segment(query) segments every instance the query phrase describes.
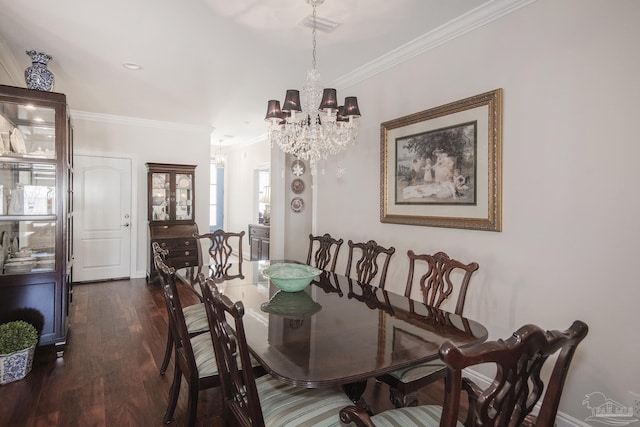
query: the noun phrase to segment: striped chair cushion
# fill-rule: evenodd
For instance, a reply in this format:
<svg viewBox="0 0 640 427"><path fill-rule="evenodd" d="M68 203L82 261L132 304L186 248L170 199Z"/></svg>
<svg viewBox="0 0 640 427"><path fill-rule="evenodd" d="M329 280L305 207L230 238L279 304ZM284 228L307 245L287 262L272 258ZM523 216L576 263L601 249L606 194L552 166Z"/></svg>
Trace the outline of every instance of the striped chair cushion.
<svg viewBox="0 0 640 427"><path fill-rule="evenodd" d="M441 406L429 405L423 405L425 406L407 407L385 411L370 418L377 427L439 427L442 410ZM462 423L458 422L457 427L464 427Z"/></svg>
<svg viewBox="0 0 640 427"><path fill-rule="evenodd" d="M218 375L218 370L213 345L211 338L211 334L205 332L190 339L198 372L200 379L207 376ZM256 367L261 365L251 356L252 366Z"/></svg>
<svg viewBox="0 0 640 427"><path fill-rule="evenodd" d="M330 388L309 389L287 385L268 375L255 379L266 427L294 427L317 426L321 427L340 426L339 415L340 409L353 404L342 391Z"/></svg>
<svg viewBox="0 0 640 427"><path fill-rule="evenodd" d="M191 343L198 372L200 378L208 376L216 375L218 372L211 336L209 333L204 333L191 338Z"/></svg>
<svg viewBox="0 0 640 427"><path fill-rule="evenodd" d="M184 317L187 329L190 334L207 331L209 330L209 326L205 308L203 303L198 303L183 308Z"/></svg>
<svg viewBox="0 0 640 427"><path fill-rule="evenodd" d="M390 375L405 383L411 382L427 376L437 371L444 369L445 367L444 363L437 361L432 362L423 364L408 368L395 371L390 373Z"/></svg>

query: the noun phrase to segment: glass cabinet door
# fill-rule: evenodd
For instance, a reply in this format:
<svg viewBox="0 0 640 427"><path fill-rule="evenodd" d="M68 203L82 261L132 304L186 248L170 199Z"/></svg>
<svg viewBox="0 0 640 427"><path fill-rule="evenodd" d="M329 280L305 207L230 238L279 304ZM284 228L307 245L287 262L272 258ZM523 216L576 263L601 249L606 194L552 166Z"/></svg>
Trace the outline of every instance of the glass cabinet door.
<svg viewBox="0 0 640 427"><path fill-rule="evenodd" d="M154 221L166 221L170 220L170 202L171 200L170 173L153 173L151 179L152 186L151 193L151 205L153 213L152 217Z"/></svg>
<svg viewBox="0 0 640 427"><path fill-rule="evenodd" d="M175 210L176 220L189 220L193 219L192 199L193 195L193 183L192 174L182 174L176 174L175 193Z"/></svg>
<svg viewBox="0 0 640 427"><path fill-rule="evenodd" d="M3 156L10 156L36 159L41 158L56 159L55 140L55 109L47 107L36 106L29 104L19 104L8 102L0 102L0 151Z"/></svg>
<svg viewBox="0 0 640 427"><path fill-rule="evenodd" d="M32 105L28 103L0 102L0 274L5 275L56 271L56 255L57 210L56 199L56 112L54 108Z"/></svg>
<svg viewBox="0 0 640 427"><path fill-rule="evenodd" d="M55 221L34 221L26 220L24 221L4 221L0 223L0 264L2 268L2 274L18 274L55 271L55 247L56 225Z"/></svg>
<svg viewBox="0 0 640 427"><path fill-rule="evenodd" d="M154 163L146 163L148 173L147 177L148 191L148 220L156 225L165 225L193 223L195 216L194 210L195 204L195 171L195 166L189 165Z"/></svg>

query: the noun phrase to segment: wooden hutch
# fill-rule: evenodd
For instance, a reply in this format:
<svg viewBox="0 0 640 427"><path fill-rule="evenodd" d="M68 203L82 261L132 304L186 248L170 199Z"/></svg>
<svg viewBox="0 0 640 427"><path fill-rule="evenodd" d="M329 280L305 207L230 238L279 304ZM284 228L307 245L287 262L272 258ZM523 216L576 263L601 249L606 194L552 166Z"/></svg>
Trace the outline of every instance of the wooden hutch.
<svg viewBox="0 0 640 427"><path fill-rule="evenodd" d="M189 165L154 163L147 163L148 212L149 240L147 266L147 282L153 282L158 277L153 261L153 252L150 246L154 241L169 252L165 262L176 269L198 264L197 240L191 236L198 231L195 221L195 165Z"/></svg>

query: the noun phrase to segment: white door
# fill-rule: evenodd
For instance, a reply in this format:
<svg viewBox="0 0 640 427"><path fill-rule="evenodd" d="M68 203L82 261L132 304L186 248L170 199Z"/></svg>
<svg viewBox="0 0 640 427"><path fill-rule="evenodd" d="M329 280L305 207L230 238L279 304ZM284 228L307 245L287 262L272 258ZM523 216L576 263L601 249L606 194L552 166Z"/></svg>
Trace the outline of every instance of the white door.
<svg viewBox="0 0 640 427"><path fill-rule="evenodd" d="M131 159L84 156L74 156L74 182L73 195L74 217L74 257L73 282L95 281L130 277L131 225Z"/></svg>

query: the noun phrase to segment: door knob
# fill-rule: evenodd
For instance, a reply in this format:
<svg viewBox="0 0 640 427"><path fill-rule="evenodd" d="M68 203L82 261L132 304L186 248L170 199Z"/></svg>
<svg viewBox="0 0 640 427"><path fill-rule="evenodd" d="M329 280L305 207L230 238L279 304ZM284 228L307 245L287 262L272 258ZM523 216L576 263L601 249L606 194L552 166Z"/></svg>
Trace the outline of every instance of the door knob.
<svg viewBox="0 0 640 427"><path fill-rule="evenodd" d="M130 224L128 223L123 224L124 227L129 227Z"/></svg>

